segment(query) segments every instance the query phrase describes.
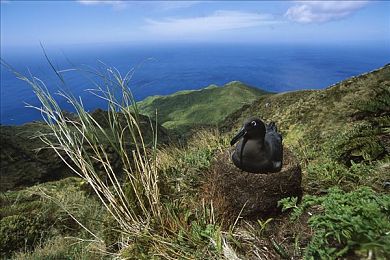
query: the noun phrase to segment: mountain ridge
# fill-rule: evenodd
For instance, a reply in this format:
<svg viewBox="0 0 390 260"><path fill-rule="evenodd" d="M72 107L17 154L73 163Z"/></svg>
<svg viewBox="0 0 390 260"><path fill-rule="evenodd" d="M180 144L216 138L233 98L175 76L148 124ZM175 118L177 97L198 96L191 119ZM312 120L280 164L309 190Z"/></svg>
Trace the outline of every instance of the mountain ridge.
<svg viewBox="0 0 390 260"><path fill-rule="evenodd" d="M386 233L390 226L389 210L390 132L390 64L382 68L345 80L321 90L308 90L280 93L262 93L249 102L230 113L215 114L212 120L218 119L219 126L193 132L185 144L168 142L157 150L159 181L162 215L169 228L168 234L161 232L161 225L148 225L148 233L139 237L122 231L118 224L96 199L82 179L73 177L45 183L45 179L38 180L42 183L23 189L2 192L0 197L1 207L0 246L3 256L21 255L23 259L62 258L77 259L94 259L93 253L80 243L66 242L66 236L90 238L75 221L74 216L103 239L97 244L123 258L152 258L165 250L170 259L175 259L177 251L189 258L221 259L224 251L210 245L210 240L230 243L229 249L241 259L253 259L261 256L266 259L292 258L299 259L335 259L339 258L366 259L372 256L379 259L389 259L389 237ZM302 170L302 186L304 194L301 201L286 198L279 201L285 212L267 219L246 220L242 221L235 216L231 216L237 222L225 229L226 222L215 217L213 207L219 201L214 201L208 210L208 202L201 200L205 181L218 152L229 150L229 142L234 134L242 125L243 120L252 116L258 116L267 122L275 120L283 137L284 145L296 156ZM27 147L17 147L8 154L2 149L2 164L9 159L15 164L28 158L32 163L26 167L20 167L17 173L32 178L34 163L34 149L40 148L38 143L29 142L28 137L41 127L43 123L34 123L15 128L1 126L1 134L11 134ZM203 119L216 107L209 98L203 105L208 107L196 110ZM208 90L190 91L188 95L175 95L181 98L196 94L223 89L211 85ZM71 208L72 218L52 198L57 198ZM107 124L107 117L105 111L97 111L94 118ZM52 158L42 153L39 161L46 163ZM224 229L232 233L233 241L229 236L220 237ZM150 126L150 118L144 117L144 126ZM130 243L121 247L124 236ZM180 129L180 124L170 130ZM229 97L221 95L221 101ZM166 131L161 128L160 137ZM183 105L188 105L186 97Z"/></svg>
<svg viewBox="0 0 390 260"><path fill-rule="evenodd" d="M184 131L195 126L206 126L204 125L214 126L218 124L223 117L247 104L252 102L262 95L270 95L272 93L252 87L238 81L232 81L223 86L211 85L205 88L197 90L192 90L180 91L170 95L164 96L155 96L149 97L137 104L141 113L145 114L154 118L157 109L158 122L168 129L175 129L179 131Z"/></svg>

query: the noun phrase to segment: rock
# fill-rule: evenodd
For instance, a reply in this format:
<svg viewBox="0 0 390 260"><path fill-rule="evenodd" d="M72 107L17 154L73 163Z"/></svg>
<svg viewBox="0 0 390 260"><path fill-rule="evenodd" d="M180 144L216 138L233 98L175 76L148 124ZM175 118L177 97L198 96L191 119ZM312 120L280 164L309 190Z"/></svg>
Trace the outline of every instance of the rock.
<svg viewBox="0 0 390 260"><path fill-rule="evenodd" d="M213 202L214 208L218 215L228 219L236 219L242 209L241 217L252 218L258 218L271 215L280 212L278 205L278 201L287 197L296 197L301 198L302 194L301 182L302 178L301 168L297 160L289 150L284 147L284 160L282 170L276 173L259 174L249 173L243 171L234 166L231 160L231 154L234 150L228 150L217 155L212 165L206 181L203 187L206 199Z"/></svg>

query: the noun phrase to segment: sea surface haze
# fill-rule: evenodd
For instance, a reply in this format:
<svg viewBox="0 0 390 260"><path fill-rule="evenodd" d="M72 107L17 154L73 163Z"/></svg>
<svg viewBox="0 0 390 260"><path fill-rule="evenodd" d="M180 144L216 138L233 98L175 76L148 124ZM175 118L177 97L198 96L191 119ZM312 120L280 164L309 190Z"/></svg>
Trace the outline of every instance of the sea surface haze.
<svg viewBox="0 0 390 260"><path fill-rule="evenodd" d="M98 68L104 67L102 63L118 69L123 75L132 68L136 67L130 86L137 100L141 100L151 95L166 95L182 90L203 88L211 84L222 85L235 80L272 92L280 92L307 89L321 89L345 79L380 67L390 62L390 50L387 46L371 44L355 46L278 44L226 44L148 45L138 46L121 44L75 45L63 47L45 47L47 54L57 70L78 69L64 73L67 86L63 86L45 58L42 49L2 48L0 57L22 74L35 76L43 81L52 93L61 88L82 99L87 110L106 107L106 102L90 94L86 89L94 88L86 72L87 66ZM25 103L40 105L30 86L1 66L1 125L17 125L42 118L40 113L34 109L25 107ZM71 109L64 100L58 99L63 109Z"/></svg>

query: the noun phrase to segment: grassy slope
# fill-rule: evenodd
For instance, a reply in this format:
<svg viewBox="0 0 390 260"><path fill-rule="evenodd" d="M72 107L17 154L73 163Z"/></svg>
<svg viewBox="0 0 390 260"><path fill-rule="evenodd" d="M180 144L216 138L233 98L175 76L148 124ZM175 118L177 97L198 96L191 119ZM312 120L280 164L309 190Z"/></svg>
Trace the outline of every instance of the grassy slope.
<svg viewBox="0 0 390 260"><path fill-rule="evenodd" d="M229 121L224 125L225 129L231 129L233 126L237 128L246 117L253 115L258 115L266 121L275 121L285 135L289 137L289 141L294 141L299 133L308 133L322 139L329 137L329 133L342 130L346 125L351 125L364 118L360 118L356 115L360 113L365 103L374 102L380 98L387 98L383 96L376 97L379 87L388 93L390 88L390 64L380 69L348 79L322 90L310 90L282 93L262 98L233 115L229 117ZM383 111L382 115L376 115L384 117L389 114ZM383 103L383 108L387 105Z"/></svg>
<svg viewBox="0 0 390 260"><path fill-rule="evenodd" d="M310 90L282 93L260 98L252 104L243 108L226 118L225 123L221 128L230 136L240 128L243 121L248 117L257 116L268 122L275 121L283 135L284 142L299 158L303 173L303 186L305 194L302 204L297 207L294 203L290 204L295 216L292 222L282 218L275 219L270 225L271 229L264 236L273 237L274 243L261 238L257 247L264 245L273 247L275 241L289 256L310 258L314 259L344 257L355 259L367 258L367 254L372 254L379 259L389 257L390 245L390 238L384 230L390 230L389 210L390 202L389 189L384 187L384 183L389 181L390 159L390 64L377 70L345 80L322 90ZM253 250L253 245L244 249L248 251ZM361 234L376 234L370 237ZM381 201L380 205L374 203Z"/></svg>
<svg viewBox="0 0 390 260"><path fill-rule="evenodd" d="M227 84L221 88L214 85L201 90L185 91L181 91L168 96L152 96L139 103L140 112L154 117L157 108L158 114L158 122L168 129L180 130L195 126L206 125L216 125L229 114L246 104L250 104L260 96L268 93L248 86L236 81Z"/></svg>
<svg viewBox="0 0 390 260"><path fill-rule="evenodd" d="M62 179L67 176L71 176L72 172L51 149L43 149L46 145L38 138L33 138L41 134L48 134L51 130L44 122L35 122L19 126L0 126L0 140L2 148L0 152L1 164L0 162L1 176L1 184L0 191L11 190L43 182ZM143 130L145 141L148 144L152 139L153 134L150 128L150 120L146 117L141 115L141 127ZM98 121L103 128L108 129L108 118L107 113L100 109L91 112L94 119ZM159 143L167 143L170 139L165 128L158 126L158 138ZM102 144L109 143L103 138L101 138Z"/></svg>
<svg viewBox="0 0 390 260"><path fill-rule="evenodd" d="M104 222L107 215L106 212L95 198L88 195L84 188L84 183L81 179L74 177L70 177L58 181L41 184L18 191L9 191L0 194L0 217L1 221L0 238L1 258L10 259L10 255L18 251L22 251L20 253L12 256L12 259L104 259L100 256L83 250L84 245L79 244L76 240L64 238L67 236L76 236L79 238L88 238L89 234L69 215L71 214L88 228L97 227L93 230L106 230ZM32 249L36 249L32 255L26 253Z"/></svg>
<svg viewBox="0 0 390 260"><path fill-rule="evenodd" d="M251 106L247 106L229 117L224 126L228 129L239 126L244 119L252 115L257 115L267 121L275 121L286 134L297 128L305 128L305 131L312 131L316 129L324 135L333 129L339 129L343 124L353 121L351 115L357 112L359 103L374 98L375 89L380 86L389 88L390 72L390 64L381 69L342 81L323 90L309 90L281 93L275 95L264 97L254 102Z"/></svg>
<svg viewBox="0 0 390 260"><path fill-rule="evenodd" d="M317 164L326 157L350 167L350 159L356 162L367 161L373 161L388 156L390 146L388 137L390 122L389 116L390 70L390 64L381 69L346 80L322 90L310 90L282 93L261 98L257 101L228 117L222 129L227 130L238 129L245 118L252 116L258 116L267 121L275 121L283 135L285 144L293 148L304 159ZM376 180L375 184L379 187L381 181L385 181L384 177L380 180ZM389 169L388 163L384 168Z"/></svg>
<svg viewBox="0 0 390 260"><path fill-rule="evenodd" d="M380 259L389 248L388 235L378 239L375 234L388 230L390 221L385 217L390 208L388 192L382 186L383 181L388 180L389 165L390 65L380 70L354 78L349 79L324 90L310 90L259 96L257 100L232 113L228 118L223 114L217 120L225 118L222 127L227 133L220 137L217 132L194 136L188 147L184 147L162 150L158 156L163 163L159 167L162 172L161 193L167 206L172 207L176 213L175 218L170 215L165 219L172 224L172 235L164 238L164 246L158 245L156 250L151 241L139 239L121 251L123 257L129 256L147 259L165 249L165 245L170 245L172 251L194 258L223 258L220 249L215 249L210 242L211 238L217 242L219 225L208 224L197 209L203 205L197 199L202 178L207 171L215 151L228 148L231 135L238 129L245 118L256 115L268 121L275 120L283 134L285 143L298 155L303 169L305 195L312 193L313 197L305 196L302 205L307 212L300 215L297 220L289 221L290 215L286 214L266 221L240 222L232 232L226 233L225 239L243 260L261 257L265 259L278 259L282 257L297 259L313 256L315 260L332 253L330 247L334 245L336 252L346 248L339 256L353 259L366 258L368 250ZM32 218L33 224L23 222L23 209L15 208L11 215L8 206L25 201L22 192L5 193L3 216L16 216L9 219L11 227L17 231L19 223L12 222L19 214L23 225L44 230L45 226L40 223L39 214ZM50 255L63 256L81 256L78 252L73 253L72 247L51 249ZM48 248L52 248L50 240L48 244L25 257L41 256ZM194 90L174 95L178 99L194 94ZM328 187L338 187L351 193L336 191L329 192ZM356 235L356 231L371 235L371 240ZM376 192L361 190L363 186L371 186ZM320 231L330 232L327 239L323 238ZM61 240L65 233L61 232L57 239ZM346 247L350 240L355 244L350 247ZM111 236L104 239L105 243L112 240ZM335 240L336 236L341 236L340 243ZM218 102L227 97L219 96ZM382 249L374 244L385 245ZM327 245L325 241L330 241L332 245ZM329 209L328 215L322 213ZM311 216L318 217L314 221ZM370 218L363 218L365 214Z"/></svg>

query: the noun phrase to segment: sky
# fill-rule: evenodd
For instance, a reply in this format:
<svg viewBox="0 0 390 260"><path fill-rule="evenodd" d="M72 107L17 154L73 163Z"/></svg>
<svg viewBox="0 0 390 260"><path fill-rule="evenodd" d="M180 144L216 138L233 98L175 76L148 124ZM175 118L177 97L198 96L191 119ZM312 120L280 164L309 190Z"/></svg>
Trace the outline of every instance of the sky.
<svg viewBox="0 0 390 260"><path fill-rule="evenodd" d="M103 43L133 43L137 44L152 43L240 42L261 43L306 43L310 44L327 43L345 44L352 43L380 43L390 46L390 1L223 1L61 1L1 1L1 47L36 46L41 42L47 45L61 45Z"/></svg>

